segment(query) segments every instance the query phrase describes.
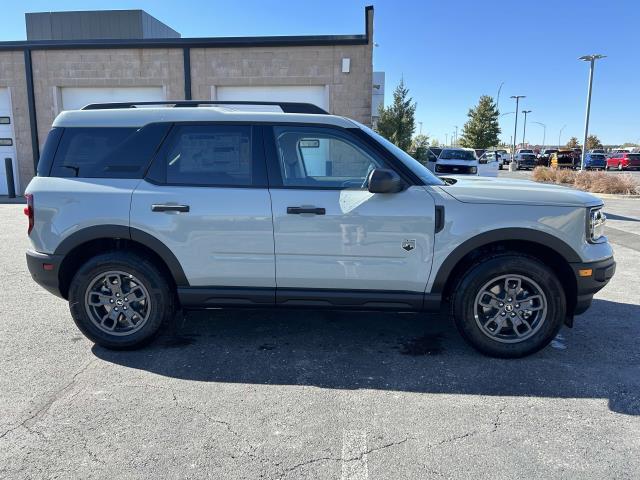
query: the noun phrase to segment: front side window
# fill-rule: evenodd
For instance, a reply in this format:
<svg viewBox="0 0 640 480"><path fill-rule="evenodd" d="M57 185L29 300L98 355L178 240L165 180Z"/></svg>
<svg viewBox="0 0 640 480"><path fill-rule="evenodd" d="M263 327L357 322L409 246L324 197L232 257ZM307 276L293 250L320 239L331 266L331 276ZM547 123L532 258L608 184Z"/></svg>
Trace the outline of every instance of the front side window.
<svg viewBox="0 0 640 480"><path fill-rule="evenodd" d="M360 144L341 132L332 129L312 127L274 127L274 131L278 156L283 179L284 186L298 186L314 188L364 188L366 179L370 171L376 168L385 168L383 161L367 151Z"/></svg>
<svg viewBox="0 0 640 480"><path fill-rule="evenodd" d="M253 181L251 127L247 126L223 125L186 125L177 127L170 146L167 150L165 155L166 183L177 185L246 186L251 186Z"/></svg>

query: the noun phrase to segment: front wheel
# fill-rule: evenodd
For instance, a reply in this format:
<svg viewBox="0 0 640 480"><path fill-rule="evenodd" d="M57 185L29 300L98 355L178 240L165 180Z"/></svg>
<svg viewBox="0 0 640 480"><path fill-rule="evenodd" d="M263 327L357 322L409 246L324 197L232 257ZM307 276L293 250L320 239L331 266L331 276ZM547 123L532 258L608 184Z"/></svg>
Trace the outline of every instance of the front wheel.
<svg viewBox="0 0 640 480"><path fill-rule="evenodd" d="M452 308L455 324L462 335L474 348L487 355L503 358L517 358L531 354L547 346L562 327L566 314L566 301L563 288L555 274L541 262L534 258L513 253L494 256L471 266L458 283L452 298Z"/></svg>
<svg viewBox="0 0 640 480"><path fill-rule="evenodd" d="M113 251L91 258L77 271L70 285L69 296L70 311L75 323L85 336L97 344L110 349L128 349L141 346L152 339L165 321L171 317L174 309L174 296L164 275L154 263L144 257L128 252Z"/></svg>

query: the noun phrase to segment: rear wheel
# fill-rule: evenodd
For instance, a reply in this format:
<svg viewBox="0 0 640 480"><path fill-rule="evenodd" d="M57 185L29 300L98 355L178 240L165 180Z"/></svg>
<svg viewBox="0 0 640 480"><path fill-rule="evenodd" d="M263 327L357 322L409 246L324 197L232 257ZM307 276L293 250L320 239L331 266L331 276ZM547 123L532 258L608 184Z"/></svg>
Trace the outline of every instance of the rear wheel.
<svg viewBox="0 0 640 480"><path fill-rule="evenodd" d="M617 167L619 171L623 171L623 167L622 163L618 163L618 167Z"/></svg>
<svg viewBox="0 0 640 480"><path fill-rule="evenodd" d="M452 309L455 323L464 338L476 349L487 355L504 358L517 358L531 354L545 347L555 336L562 326L566 315L566 300L562 286L554 273L536 258L514 254L498 255L474 264L462 277L455 288L452 300Z"/></svg>
<svg viewBox="0 0 640 480"><path fill-rule="evenodd" d="M106 348L117 349L135 348L144 344L153 338L164 322L172 316L174 307L174 297L166 278L154 263L143 257L131 253L115 251L107 253L91 258L76 273L70 285L69 296L70 311L77 326L90 340Z"/></svg>

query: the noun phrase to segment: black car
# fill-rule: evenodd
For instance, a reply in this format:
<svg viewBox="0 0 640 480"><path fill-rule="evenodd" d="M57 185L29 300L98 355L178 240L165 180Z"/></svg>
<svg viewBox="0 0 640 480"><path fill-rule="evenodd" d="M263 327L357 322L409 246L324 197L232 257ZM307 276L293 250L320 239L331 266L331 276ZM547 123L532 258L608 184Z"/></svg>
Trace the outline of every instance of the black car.
<svg viewBox="0 0 640 480"><path fill-rule="evenodd" d="M521 154L517 163L518 169L529 169L531 170L537 166L537 160L535 154L531 153L532 154L524 153L526 154Z"/></svg>

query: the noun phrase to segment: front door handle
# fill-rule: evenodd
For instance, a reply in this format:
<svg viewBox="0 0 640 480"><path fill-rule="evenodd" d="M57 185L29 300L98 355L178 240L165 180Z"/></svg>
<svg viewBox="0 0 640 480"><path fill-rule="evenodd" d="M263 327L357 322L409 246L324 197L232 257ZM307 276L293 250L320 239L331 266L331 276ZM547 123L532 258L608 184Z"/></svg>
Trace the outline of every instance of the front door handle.
<svg viewBox="0 0 640 480"><path fill-rule="evenodd" d="M325 208L311 207L287 207L287 214L306 214L325 215L326 213Z"/></svg>
<svg viewBox="0 0 640 480"><path fill-rule="evenodd" d="M185 213L190 211L190 205L166 204L153 204L151 208L152 212L170 212L172 211Z"/></svg>

